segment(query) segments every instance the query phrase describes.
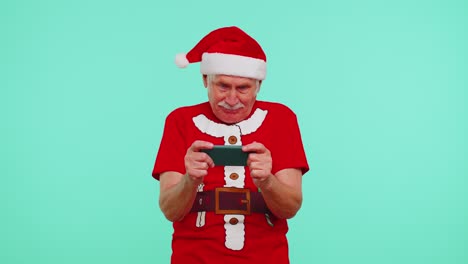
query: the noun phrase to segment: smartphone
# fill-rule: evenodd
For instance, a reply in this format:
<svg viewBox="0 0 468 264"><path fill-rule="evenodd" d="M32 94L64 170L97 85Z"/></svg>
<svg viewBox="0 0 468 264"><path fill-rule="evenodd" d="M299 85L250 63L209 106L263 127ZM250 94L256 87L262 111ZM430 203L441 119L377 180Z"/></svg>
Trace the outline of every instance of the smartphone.
<svg viewBox="0 0 468 264"><path fill-rule="evenodd" d="M247 160L249 152L242 152L242 146L236 145L235 146L229 145L216 145L211 149L203 149L200 151L207 153L212 159L216 166L247 166Z"/></svg>

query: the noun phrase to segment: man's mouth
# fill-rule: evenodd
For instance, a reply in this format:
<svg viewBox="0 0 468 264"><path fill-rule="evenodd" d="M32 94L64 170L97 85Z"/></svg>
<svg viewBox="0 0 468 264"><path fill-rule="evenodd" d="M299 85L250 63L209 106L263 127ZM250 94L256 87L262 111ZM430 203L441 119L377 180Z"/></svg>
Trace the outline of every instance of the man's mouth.
<svg viewBox="0 0 468 264"><path fill-rule="evenodd" d="M234 109L230 109L222 107L221 107L224 112L230 114L235 114L239 112L240 108Z"/></svg>

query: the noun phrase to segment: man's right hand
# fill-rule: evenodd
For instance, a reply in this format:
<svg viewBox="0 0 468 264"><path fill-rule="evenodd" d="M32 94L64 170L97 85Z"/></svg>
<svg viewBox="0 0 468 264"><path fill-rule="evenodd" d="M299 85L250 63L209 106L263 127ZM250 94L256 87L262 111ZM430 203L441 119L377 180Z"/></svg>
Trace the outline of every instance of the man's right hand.
<svg viewBox="0 0 468 264"><path fill-rule="evenodd" d="M214 145L212 143L205 141L197 140L189 147L184 158L186 173L189 179L193 180L195 184L199 184L203 182L204 177L208 174L208 169L214 167L214 162L209 156L209 155L203 152L200 152L200 150L205 149L212 149Z"/></svg>

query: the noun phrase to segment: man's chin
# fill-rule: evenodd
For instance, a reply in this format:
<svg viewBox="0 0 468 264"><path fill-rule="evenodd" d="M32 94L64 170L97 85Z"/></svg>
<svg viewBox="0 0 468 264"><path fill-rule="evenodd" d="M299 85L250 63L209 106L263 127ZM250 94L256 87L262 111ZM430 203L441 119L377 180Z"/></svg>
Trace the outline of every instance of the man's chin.
<svg viewBox="0 0 468 264"><path fill-rule="evenodd" d="M239 113L229 113L223 112L223 114L224 115L220 116L220 120L224 122L224 123L231 124L237 123L243 120L241 118L239 115Z"/></svg>
<svg viewBox="0 0 468 264"><path fill-rule="evenodd" d="M232 124L237 123L243 120L238 120L240 119L235 117L229 116L222 116L224 117L220 120L227 124Z"/></svg>

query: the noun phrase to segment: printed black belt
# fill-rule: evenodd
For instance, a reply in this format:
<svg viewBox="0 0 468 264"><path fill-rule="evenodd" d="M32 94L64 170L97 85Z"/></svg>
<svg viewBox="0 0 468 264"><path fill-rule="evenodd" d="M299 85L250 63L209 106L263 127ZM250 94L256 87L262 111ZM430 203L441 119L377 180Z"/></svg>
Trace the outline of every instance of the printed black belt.
<svg viewBox="0 0 468 264"><path fill-rule="evenodd" d="M260 192L251 192L249 189L226 187L217 188L213 191L198 192L190 212L213 211L217 214L232 214L249 215L252 213L260 213L264 214L270 212Z"/></svg>

